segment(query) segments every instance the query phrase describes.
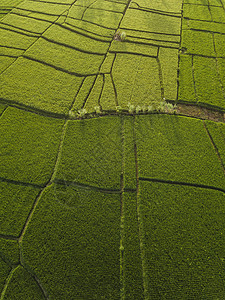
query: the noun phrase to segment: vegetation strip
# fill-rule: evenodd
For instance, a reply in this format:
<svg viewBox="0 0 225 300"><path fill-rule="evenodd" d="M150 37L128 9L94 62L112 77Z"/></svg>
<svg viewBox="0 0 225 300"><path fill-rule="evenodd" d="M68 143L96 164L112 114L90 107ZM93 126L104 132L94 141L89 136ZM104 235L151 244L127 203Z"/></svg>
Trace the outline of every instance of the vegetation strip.
<svg viewBox="0 0 225 300"><path fill-rule="evenodd" d="M149 290L149 283L147 271L146 260L146 256L144 246L144 237L143 218L141 213L140 204L141 206L140 195L140 185L139 178L140 180L139 173L138 158L137 151L138 151L136 142L137 140L136 132L134 129L134 141L135 139L134 146L135 161L136 169L136 183L137 191L136 200L136 204L138 223L138 232L140 247L140 251L142 267L143 289L144 287L144 298L146 299L150 299Z"/></svg>
<svg viewBox="0 0 225 300"><path fill-rule="evenodd" d="M121 180L121 184L120 193L121 191L120 198L121 205L120 212L121 210L120 230L120 278L121 290L120 297L121 299L125 299L125 279L124 268L125 270L124 261L124 243L125 245L124 236L125 233L124 228L124 217L125 219L124 212L124 205L125 207L124 200L125 202L124 195L124 183L125 163L125 150L124 143L125 135L124 120L125 119L121 118L121 124L122 128L121 133L122 153L122 165Z"/></svg>
<svg viewBox="0 0 225 300"><path fill-rule="evenodd" d="M11 279L12 279L13 275L17 268L18 270L19 266L16 266L12 268L11 269L9 276L8 276L6 281L5 284L5 285L2 291L0 298L0 300L3 300L5 296L5 294L6 292Z"/></svg>
<svg viewBox="0 0 225 300"><path fill-rule="evenodd" d="M224 171L224 176L225 174L225 166L223 161L221 157L217 147L215 143L211 134L210 133L208 128L207 127L206 123L204 121L204 126L207 133L211 141L217 155L222 167Z"/></svg>

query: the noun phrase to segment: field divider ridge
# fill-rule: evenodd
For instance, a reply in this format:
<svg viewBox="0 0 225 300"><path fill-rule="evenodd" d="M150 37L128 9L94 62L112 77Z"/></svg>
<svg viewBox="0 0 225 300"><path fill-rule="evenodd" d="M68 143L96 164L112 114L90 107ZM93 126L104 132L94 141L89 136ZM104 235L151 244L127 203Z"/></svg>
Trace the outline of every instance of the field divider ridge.
<svg viewBox="0 0 225 300"><path fill-rule="evenodd" d="M19 265L16 266L11 268L11 270L5 282L5 284L3 288L2 292L0 296L0 300L3 300L8 286L12 278L14 273L19 266Z"/></svg>
<svg viewBox="0 0 225 300"><path fill-rule="evenodd" d="M53 22L51 22L51 23L43 32L40 36L36 38L34 42L29 45L29 46L25 51L25 52L31 48L43 35L49 28L57 22L60 17L64 12L60 15L56 15L59 17ZM11 66L17 62L17 60L20 56L16 59L16 60L9 65L0 75L1 75L8 70Z"/></svg>
<svg viewBox="0 0 225 300"><path fill-rule="evenodd" d="M204 127L208 136L213 147L216 153L220 163L223 170L225 176L225 167L224 165L218 149L213 139L213 138L210 133L204 121L203 123Z"/></svg>
<svg viewBox="0 0 225 300"><path fill-rule="evenodd" d="M200 184L194 183L182 182L170 180L159 179L157 178L153 178L139 177L139 180L142 181L155 182L168 184L175 185L180 185L193 187L205 189L209 189L219 191L225 193L225 189L213 186Z"/></svg>
<svg viewBox="0 0 225 300"><path fill-rule="evenodd" d="M125 219L124 212L124 181L125 161L125 149L124 145L125 139L124 117L122 117L121 120L122 131L121 133L122 153L122 162L121 160L122 165L122 169L120 181L121 185L121 191L120 196L121 208L120 212L121 216L120 225L120 272L120 283L121 287L120 290L121 300L125 300L125 283L124 264L124 217Z"/></svg>
<svg viewBox="0 0 225 300"><path fill-rule="evenodd" d="M137 145L136 128L137 124L136 123L136 118L134 121L134 153L135 157L136 173L136 186L137 190L136 201L137 214L138 218L138 229L139 233L140 251L142 266L142 274L143 280L144 294L145 300L150 299L149 290L149 282L146 263L145 261L146 257L144 246L144 235L143 220L141 211L140 206L141 203L140 196L139 170L138 165L138 152Z"/></svg>

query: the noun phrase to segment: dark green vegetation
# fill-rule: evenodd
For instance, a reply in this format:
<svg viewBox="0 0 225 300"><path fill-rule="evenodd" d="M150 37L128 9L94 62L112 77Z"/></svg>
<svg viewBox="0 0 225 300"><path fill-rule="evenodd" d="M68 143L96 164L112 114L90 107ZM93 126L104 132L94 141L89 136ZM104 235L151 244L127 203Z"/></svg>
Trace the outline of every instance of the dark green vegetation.
<svg viewBox="0 0 225 300"><path fill-rule="evenodd" d="M159 1L155 0L60 0L18 1L2 0L0 7L10 7L11 12L0 19L0 300L71 300L124 300L225 299L225 222L225 124L217 122L211 110L207 110L207 120L182 116L157 113L155 109L164 99L173 103L185 103L217 109L224 120L225 46L225 2L221 0L178 0ZM127 34L123 41L115 39L122 31ZM188 106L189 111L197 107Z"/></svg>
<svg viewBox="0 0 225 300"><path fill-rule="evenodd" d="M60 162L56 176L56 180L77 182L88 185L120 190L120 180L122 156L122 132L121 119L118 117L107 117L105 118L91 119L83 122L69 121L66 130Z"/></svg>
<svg viewBox="0 0 225 300"><path fill-rule="evenodd" d="M8 300L15 293L19 299L41 299L45 297L49 299L136 299L160 298L171 299L178 295L180 299L194 297L204 298L224 295L224 276L223 272L224 254L224 200L225 185L223 164L224 158L224 124L197 120L185 117L162 115L130 117L106 117L83 120L66 121L66 125L62 128L62 139L55 165L51 167L52 178L39 193L41 188L33 187L28 180L26 186L23 182L9 183L7 179L2 182L1 211L7 217L1 228L0 242L9 240L13 245L0 243L1 249L3 281L2 295ZM2 123L11 109L7 109L1 119ZM15 242L19 240L20 250L20 259ZM22 137L18 135L17 145ZM32 113L25 112L30 116L34 117ZM39 138L44 136L40 133Z"/></svg>
<svg viewBox="0 0 225 300"><path fill-rule="evenodd" d="M141 182L140 189L140 211L144 234L143 235L144 268L146 273L146 287L147 299L223 299L225 294L224 282L225 278L224 267L225 248L224 247L225 241L224 230L225 196L222 192L193 187L177 186L161 183Z"/></svg>
<svg viewBox="0 0 225 300"><path fill-rule="evenodd" d="M102 192L90 190L80 187L75 187L66 184L62 185L54 185L46 189L33 216L32 221L25 235L22 245L23 258L26 264L34 271L49 295L51 299L119 299L120 291L120 259L119 255L120 239L120 197L119 193L109 194Z"/></svg>

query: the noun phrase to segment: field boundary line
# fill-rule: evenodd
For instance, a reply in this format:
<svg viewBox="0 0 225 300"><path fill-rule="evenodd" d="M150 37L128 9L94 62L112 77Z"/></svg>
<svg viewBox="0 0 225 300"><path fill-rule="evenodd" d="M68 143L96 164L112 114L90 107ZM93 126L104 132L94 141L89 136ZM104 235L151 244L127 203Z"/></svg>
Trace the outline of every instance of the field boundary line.
<svg viewBox="0 0 225 300"><path fill-rule="evenodd" d="M1 238L3 239L10 240L14 240L16 241L20 238L10 235L8 235L0 233L0 240Z"/></svg>
<svg viewBox="0 0 225 300"><path fill-rule="evenodd" d="M193 187L205 189L209 189L214 190L225 193L225 189L213 186L203 185L204 184L199 184L184 182L174 181L172 180L168 180L153 178L139 177L139 180L142 181L152 182L161 183L169 184L174 185L188 186Z"/></svg>
<svg viewBox="0 0 225 300"><path fill-rule="evenodd" d="M20 256L20 265L23 267L25 271L29 273L29 274L34 280L41 291L45 299L47 300L49 299L48 294L45 289L42 285L38 277L31 267L24 262L22 251L22 246L23 245L19 244Z"/></svg>
<svg viewBox="0 0 225 300"><path fill-rule="evenodd" d="M121 215L120 222L120 287L121 285L120 292L120 296L121 300L125 300L125 283L124 264L124 236L125 232L124 227L124 218L125 220L124 211L124 182L125 162L125 149L124 145L125 141L125 126L124 117L122 117L121 120L121 133L122 153L122 157L121 164L122 162L121 182L121 188L120 201L121 205L120 214Z"/></svg>
<svg viewBox="0 0 225 300"><path fill-rule="evenodd" d="M43 194L47 188L51 185L52 185L59 163L59 161L61 157L62 147L64 140L68 120L65 120L62 130L61 139L58 150L58 152L54 168L50 179L46 185L41 189L36 198L29 213L24 225L21 231L18 241L21 243L28 226L31 220L37 206Z"/></svg>
<svg viewBox="0 0 225 300"><path fill-rule="evenodd" d="M138 221L138 229L140 253L142 265L142 276L144 292L144 297L146 300L150 300L149 289L149 282L146 264L145 265L145 260L146 254L145 256L144 241L144 235L143 220L140 207L140 190L139 175L138 162L137 147L136 126L136 119L134 119L134 152L135 156L136 174L136 184L137 190L136 201L136 205Z"/></svg>
<svg viewBox="0 0 225 300"><path fill-rule="evenodd" d="M205 123L204 121L203 123L204 127L209 138L214 149L216 153L220 163L223 170L225 176L225 166L223 162L218 149L214 141L212 136L209 131L206 124Z"/></svg>
<svg viewBox="0 0 225 300"><path fill-rule="evenodd" d="M13 276L13 274L20 265L18 265L16 266L11 268L11 270L5 282L5 284L3 288L2 292L0 296L0 300L3 300L9 284Z"/></svg>

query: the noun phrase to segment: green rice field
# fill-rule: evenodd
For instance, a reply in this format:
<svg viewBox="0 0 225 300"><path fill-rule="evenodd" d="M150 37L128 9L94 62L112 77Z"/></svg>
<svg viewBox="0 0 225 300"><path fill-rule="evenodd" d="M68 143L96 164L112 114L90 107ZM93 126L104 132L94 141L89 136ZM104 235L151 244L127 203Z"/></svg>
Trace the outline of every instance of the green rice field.
<svg viewBox="0 0 225 300"><path fill-rule="evenodd" d="M1 0L0 7L0 300L225 300L225 0Z"/></svg>

